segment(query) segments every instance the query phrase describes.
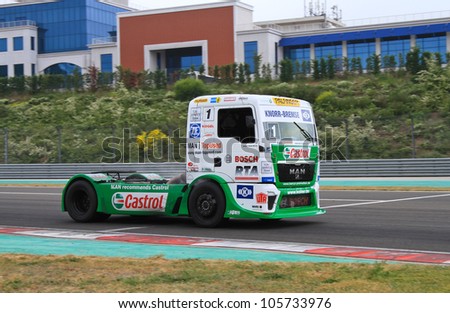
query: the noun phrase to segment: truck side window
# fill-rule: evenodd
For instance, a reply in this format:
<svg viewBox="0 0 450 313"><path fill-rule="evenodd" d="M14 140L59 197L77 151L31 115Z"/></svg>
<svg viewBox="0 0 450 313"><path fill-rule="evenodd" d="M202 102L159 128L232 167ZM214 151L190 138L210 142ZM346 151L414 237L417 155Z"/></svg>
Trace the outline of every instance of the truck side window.
<svg viewBox="0 0 450 313"><path fill-rule="evenodd" d="M254 120L253 113L251 108L231 108L229 109L220 109L218 112L218 136L223 138L234 138L239 141L243 143L255 143L255 125Z"/></svg>

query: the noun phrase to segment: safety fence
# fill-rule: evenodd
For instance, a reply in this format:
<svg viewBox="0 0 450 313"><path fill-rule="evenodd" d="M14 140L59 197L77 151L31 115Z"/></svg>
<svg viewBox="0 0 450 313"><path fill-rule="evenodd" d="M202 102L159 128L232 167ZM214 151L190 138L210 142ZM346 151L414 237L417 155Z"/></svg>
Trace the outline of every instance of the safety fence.
<svg viewBox="0 0 450 313"><path fill-rule="evenodd" d="M335 162L321 162L320 167L322 177L421 177L450 176L450 158L428 159L400 159L378 160L351 160ZM128 163L64 164L8 164L0 165L0 179L66 179L78 173L111 172L123 171L128 172L153 173L157 173L166 178L174 177L185 170L185 163L167 162L165 163Z"/></svg>

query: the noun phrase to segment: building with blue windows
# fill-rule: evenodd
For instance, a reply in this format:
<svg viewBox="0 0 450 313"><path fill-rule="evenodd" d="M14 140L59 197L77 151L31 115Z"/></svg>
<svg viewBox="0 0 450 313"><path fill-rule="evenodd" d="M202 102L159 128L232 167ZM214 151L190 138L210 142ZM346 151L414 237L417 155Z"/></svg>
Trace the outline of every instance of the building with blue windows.
<svg viewBox="0 0 450 313"><path fill-rule="evenodd" d="M253 22L253 7L238 0L218 1L213 3L140 11L129 8L127 0L19 0L12 4L0 5L0 76L26 76L47 73L70 74L76 71L84 73L89 66L95 66L102 72L111 73L119 64L134 71L147 70L151 71L162 70L170 75L184 69L195 68L204 65L208 74L208 68L235 63L247 63L254 73L254 55L260 55L262 64L270 64L272 69L283 59L290 59L306 73L311 73L311 61L334 58L338 70L343 68L344 60L350 63L358 59L362 71L368 68L367 59L376 54L380 56L383 67L403 67L408 52L416 46L422 51L441 54L441 61L447 62L447 55L450 51L450 13L445 17L410 20L351 26L324 15L260 22Z"/></svg>
<svg viewBox="0 0 450 313"><path fill-rule="evenodd" d="M97 68L101 66L101 60L105 60L106 70L112 71L111 59L116 50L115 46L107 52L108 56L97 56L97 60L93 60L90 46L96 38L113 38L116 33L116 13L132 10L127 6L128 1L118 0L112 1L90 0L45 0L39 1L21 0L10 4L0 5L0 76L28 76L45 73L71 74L75 71L84 72L87 67L96 63Z"/></svg>
<svg viewBox="0 0 450 313"><path fill-rule="evenodd" d="M280 40L280 46L284 51L284 56L294 61L312 60L331 57L339 60L345 58L349 60L360 58L363 69L367 69L367 59L374 54L380 55L382 61L389 57L394 58L396 66L401 66L405 59L407 54L414 46L423 51L441 55L442 61L446 62L446 53L450 51L450 18L435 19L363 26L351 27L342 27L331 29L326 29L300 33L294 35L286 36Z"/></svg>

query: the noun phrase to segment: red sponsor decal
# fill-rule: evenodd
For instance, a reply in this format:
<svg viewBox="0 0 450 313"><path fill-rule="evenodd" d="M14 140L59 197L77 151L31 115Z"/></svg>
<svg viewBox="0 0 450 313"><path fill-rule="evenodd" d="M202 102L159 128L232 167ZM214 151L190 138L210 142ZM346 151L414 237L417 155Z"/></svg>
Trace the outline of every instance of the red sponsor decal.
<svg viewBox="0 0 450 313"><path fill-rule="evenodd" d="M256 195L256 202L259 204L263 204L267 203L268 199L268 195L264 193L259 193L257 194Z"/></svg>
<svg viewBox="0 0 450 313"><path fill-rule="evenodd" d="M221 149L222 149L222 144L219 142L213 142L209 143L202 143L202 148L206 150Z"/></svg>
<svg viewBox="0 0 450 313"><path fill-rule="evenodd" d="M287 148L289 147L285 148L284 153L285 157L291 159L309 159L310 155L310 151L309 149L297 148Z"/></svg>
<svg viewBox="0 0 450 313"><path fill-rule="evenodd" d="M250 155L251 156L235 156L235 162L238 163L254 163L258 162L259 159L258 156L254 156Z"/></svg>
<svg viewBox="0 0 450 313"><path fill-rule="evenodd" d="M142 210L147 210L164 211L165 206L167 198L167 194L157 193L115 193L112 198L112 204L115 209L120 210L135 210L133 209Z"/></svg>

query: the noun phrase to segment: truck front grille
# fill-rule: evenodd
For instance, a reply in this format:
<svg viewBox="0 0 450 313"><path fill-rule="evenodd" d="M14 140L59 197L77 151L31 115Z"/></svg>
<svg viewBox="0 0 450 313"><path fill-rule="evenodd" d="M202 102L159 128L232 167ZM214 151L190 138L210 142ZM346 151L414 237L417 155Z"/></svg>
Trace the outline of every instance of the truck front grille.
<svg viewBox="0 0 450 313"><path fill-rule="evenodd" d="M312 181L314 176L315 168L315 164L301 163L291 164L287 163L285 164L278 164L279 180L281 182L305 182Z"/></svg>

